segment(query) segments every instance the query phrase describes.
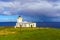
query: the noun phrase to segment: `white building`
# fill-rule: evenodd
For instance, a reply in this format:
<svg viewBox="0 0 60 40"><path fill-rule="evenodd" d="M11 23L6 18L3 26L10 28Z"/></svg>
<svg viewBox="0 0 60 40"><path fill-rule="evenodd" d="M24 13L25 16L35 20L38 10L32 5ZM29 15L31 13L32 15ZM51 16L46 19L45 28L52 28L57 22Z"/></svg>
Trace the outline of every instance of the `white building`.
<svg viewBox="0 0 60 40"><path fill-rule="evenodd" d="M17 22L15 28L18 27L36 27L36 23L30 22L25 22L21 21L24 19L20 16L17 18Z"/></svg>

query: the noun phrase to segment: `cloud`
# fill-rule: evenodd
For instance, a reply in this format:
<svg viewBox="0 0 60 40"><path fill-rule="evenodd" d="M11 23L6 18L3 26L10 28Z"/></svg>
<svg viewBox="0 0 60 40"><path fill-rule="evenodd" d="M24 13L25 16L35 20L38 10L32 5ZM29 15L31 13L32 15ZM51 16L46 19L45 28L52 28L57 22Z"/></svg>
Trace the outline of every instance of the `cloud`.
<svg viewBox="0 0 60 40"><path fill-rule="evenodd" d="M56 17L60 16L60 15L57 14L60 14L59 10L60 12L60 1L58 1L60 0L56 1L52 0L54 1L50 0L52 1L47 0L43 0L42 2L42 0L34 1L30 0L32 1L26 1L26 2L22 4L22 12L26 13L28 15L38 15L36 16L40 15L38 16L43 15L52 17ZM38 1L39 1L39 2L38 3Z"/></svg>
<svg viewBox="0 0 60 40"><path fill-rule="evenodd" d="M21 9L21 5L20 7L21 3L17 1L10 2L6 2L0 1L0 14L5 14L6 15L11 13L11 15L15 13ZM8 13L9 10L10 13ZM4 13L5 12L7 13Z"/></svg>
<svg viewBox="0 0 60 40"><path fill-rule="evenodd" d="M56 14L60 14L59 10L60 10L60 3L59 0L56 0L54 1L54 0L13 0L11 1L11 0L9 2L7 0L4 1L4 0L3 1L0 1L0 3L1 5L0 5L1 12L3 12L3 13L0 13L0 14L6 14L6 15L11 13L11 15L14 14L18 15L18 14L22 14L22 15L46 15L46 16L58 16ZM6 7L8 10L5 10ZM6 11L7 13L4 13ZM9 11L10 13L7 12ZM6 3L5 1L7 1ZM33 13L33 14L32 14ZM55 15L54 15L55 14Z"/></svg>
<svg viewBox="0 0 60 40"><path fill-rule="evenodd" d="M2 14L2 15L24 15L24 16L30 16L31 17L31 16L37 16L40 17L40 16L45 16L48 17L48 18L46 18L48 21L49 17L51 17L50 20L53 18L53 19L57 19L58 18L58 20L60 19L60 0L10 0L8 1L8 0L2 0L2 1L0 0L0 14ZM43 18L41 18L42 21L46 20L44 19L44 17ZM40 18L37 18L37 20L40 20ZM56 17L58 17L56 18ZM30 18L31 19L31 18ZM32 19L33 19L33 18ZM34 18L35 19L35 18ZM44 20L43 19L44 19Z"/></svg>
<svg viewBox="0 0 60 40"><path fill-rule="evenodd" d="M22 13L26 15L30 15L30 16L45 16L49 18L45 18L45 17L42 18L40 17L40 18L36 18L42 20L42 21L46 21L46 20L48 21L49 20L49 21L53 21L54 20L54 22L57 22L57 21L60 22L60 0L37 0L37 1L36 0L34 1L34 0L25 0L25 1L22 1ZM41 18L41 19L40 18ZM58 18L58 19L57 19ZM57 19L57 20L56 20Z"/></svg>

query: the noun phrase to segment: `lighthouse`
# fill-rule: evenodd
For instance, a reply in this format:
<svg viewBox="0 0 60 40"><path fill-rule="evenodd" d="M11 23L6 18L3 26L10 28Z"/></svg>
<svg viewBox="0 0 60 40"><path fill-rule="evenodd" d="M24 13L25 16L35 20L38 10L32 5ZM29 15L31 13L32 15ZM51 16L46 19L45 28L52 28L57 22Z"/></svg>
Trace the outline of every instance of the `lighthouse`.
<svg viewBox="0 0 60 40"><path fill-rule="evenodd" d="M18 23L23 21L23 18L20 16L18 16L17 21Z"/></svg>
<svg viewBox="0 0 60 40"><path fill-rule="evenodd" d="M36 27L36 23L32 22L23 21L23 18L20 16L18 16L16 26L15 24L15 28L18 27Z"/></svg>

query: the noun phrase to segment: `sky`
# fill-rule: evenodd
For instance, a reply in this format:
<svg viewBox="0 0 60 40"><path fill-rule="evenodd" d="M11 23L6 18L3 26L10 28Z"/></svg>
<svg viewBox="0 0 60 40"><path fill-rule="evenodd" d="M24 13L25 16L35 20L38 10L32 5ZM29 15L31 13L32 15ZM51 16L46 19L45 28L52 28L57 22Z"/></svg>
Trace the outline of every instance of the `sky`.
<svg viewBox="0 0 60 40"><path fill-rule="evenodd" d="M24 21L35 22L60 22L60 0L0 0L0 22L16 22L16 20L18 16L22 16Z"/></svg>

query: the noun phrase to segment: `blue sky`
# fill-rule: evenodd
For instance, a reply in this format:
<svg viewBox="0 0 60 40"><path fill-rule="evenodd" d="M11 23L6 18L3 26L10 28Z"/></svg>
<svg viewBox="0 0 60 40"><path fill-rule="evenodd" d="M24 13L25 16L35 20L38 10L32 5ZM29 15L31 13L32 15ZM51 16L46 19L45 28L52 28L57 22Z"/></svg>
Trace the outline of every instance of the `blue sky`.
<svg viewBox="0 0 60 40"><path fill-rule="evenodd" d="M24 21L28 21L37 22L60 22L60 0L0 0L0 22L16 22L16 20L19 15L23 17L24 19Z"/></svg>

